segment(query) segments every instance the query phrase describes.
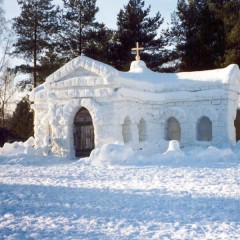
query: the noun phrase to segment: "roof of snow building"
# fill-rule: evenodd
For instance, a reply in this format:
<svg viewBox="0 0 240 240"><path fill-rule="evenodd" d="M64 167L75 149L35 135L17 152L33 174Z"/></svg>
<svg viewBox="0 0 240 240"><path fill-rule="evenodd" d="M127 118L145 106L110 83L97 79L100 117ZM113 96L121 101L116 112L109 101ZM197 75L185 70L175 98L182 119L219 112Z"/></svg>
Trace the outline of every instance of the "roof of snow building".
<svg viewBox="0 0 240 240"><path fill-rule="evenodd" d="M110 86L114 88L124 87L134 89L141 91L158 92L188 91L192 92L212 89L225 88L240 89L240 72L238 66L233 64L225 68L213 70L192 72L170 73L164 73L154 72L147 68L145 63L141 60L132 62L131 67L129 72L121 72L108 65L84 56L80 56L72 60L51 75L46 80L46 87L55 88L84 87Z"/></svg>
<svg viewBox="0 0 240 240"><path fill-rule="evenodd" d="M202 71L189 72L173 73L164 73L154 72L147 68L143 61L133 61L129 72L120 72L120 81L127 87L145 91L158 92L186 91L197 91L213 89L219 88L223 88L223 85L232 85L232 87L239 89L240 85L240 72L237 64L233 64L228 66L228 67L221 69Z"/></svg>

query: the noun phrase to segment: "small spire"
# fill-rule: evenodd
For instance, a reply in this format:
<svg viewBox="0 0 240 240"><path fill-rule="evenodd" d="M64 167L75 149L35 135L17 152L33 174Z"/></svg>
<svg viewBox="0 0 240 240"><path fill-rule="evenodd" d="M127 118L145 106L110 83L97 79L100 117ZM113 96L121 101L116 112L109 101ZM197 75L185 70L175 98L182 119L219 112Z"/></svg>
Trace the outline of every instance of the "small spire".
<svg viewBox="0 0 240 240"><path fill-rule="evenodd" d="M133 51L136 51L136 55L137 54L135 58L138 62L140 60L140 56L139 53L142 49L143 50L145 49L141 47L139 47L139 43L137 41L136 46L136 48L132 48Z"/></svg>

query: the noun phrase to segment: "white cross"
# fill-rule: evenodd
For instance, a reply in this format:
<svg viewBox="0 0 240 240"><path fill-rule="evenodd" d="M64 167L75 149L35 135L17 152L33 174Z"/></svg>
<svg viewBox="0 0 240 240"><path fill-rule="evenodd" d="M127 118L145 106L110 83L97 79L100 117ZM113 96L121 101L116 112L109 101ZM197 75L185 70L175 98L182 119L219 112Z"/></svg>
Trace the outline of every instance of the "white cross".
<svg viewBox="0 0 240 240"><path fill-rule="evenodd" d="M137 54L135 58L138 62L140 59L140 55L139 54L140 50L144 50L144 48L140 47L139 48L139 44L137 41L136 46L136 48L132 48L133 51L136 51Z"/></svg>

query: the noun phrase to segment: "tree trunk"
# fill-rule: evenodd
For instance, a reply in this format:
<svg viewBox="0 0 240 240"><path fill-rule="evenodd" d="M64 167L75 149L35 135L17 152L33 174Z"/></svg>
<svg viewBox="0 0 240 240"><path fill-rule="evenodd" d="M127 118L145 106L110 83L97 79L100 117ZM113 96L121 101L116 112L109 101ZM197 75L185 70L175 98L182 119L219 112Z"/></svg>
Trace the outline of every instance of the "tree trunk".
<svg viewBox="0 0 240 240"><path fill-rule="evenodd" d="M33 65L33 83L34 89L37 85L37 20L35 20L34 35L34 41L33 39L34 43L33 56L34 67Z"/></svg>
<svg viewBox="0 0 240 240"><path fill-rule="evenodd" d="M81 57L82 51L82 12L80 9L79 20L79 54Z"/></svg>
<svg viewBox="0 0 240 240"><path fill-rule="evenodd" d="M5 104L3 101L1 109L1 127L4 127L5 123Z"/></svg>

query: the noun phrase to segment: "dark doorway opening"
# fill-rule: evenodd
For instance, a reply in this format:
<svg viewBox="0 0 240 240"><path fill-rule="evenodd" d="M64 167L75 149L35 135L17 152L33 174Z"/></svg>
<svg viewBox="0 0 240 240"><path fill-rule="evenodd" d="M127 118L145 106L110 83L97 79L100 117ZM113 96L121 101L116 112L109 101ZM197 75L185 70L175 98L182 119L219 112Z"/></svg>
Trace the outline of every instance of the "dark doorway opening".
<svg viewBox="0 0 240 240"><path fill-rule="evenodd" d="M236 118L234 122L234 123L236 130L236 141L239 141L240 139L240 109L238 109L237 112Z"/></svg>
<svg viewBox="0 0 240 240"><path fill-rule="evenodd" d="M81 108L77 113L74 119L74 138L75 156L78 157L88 157L95 146L94 141L94 129L93 125L92 118L89 112L86 108Z"/></svg>

